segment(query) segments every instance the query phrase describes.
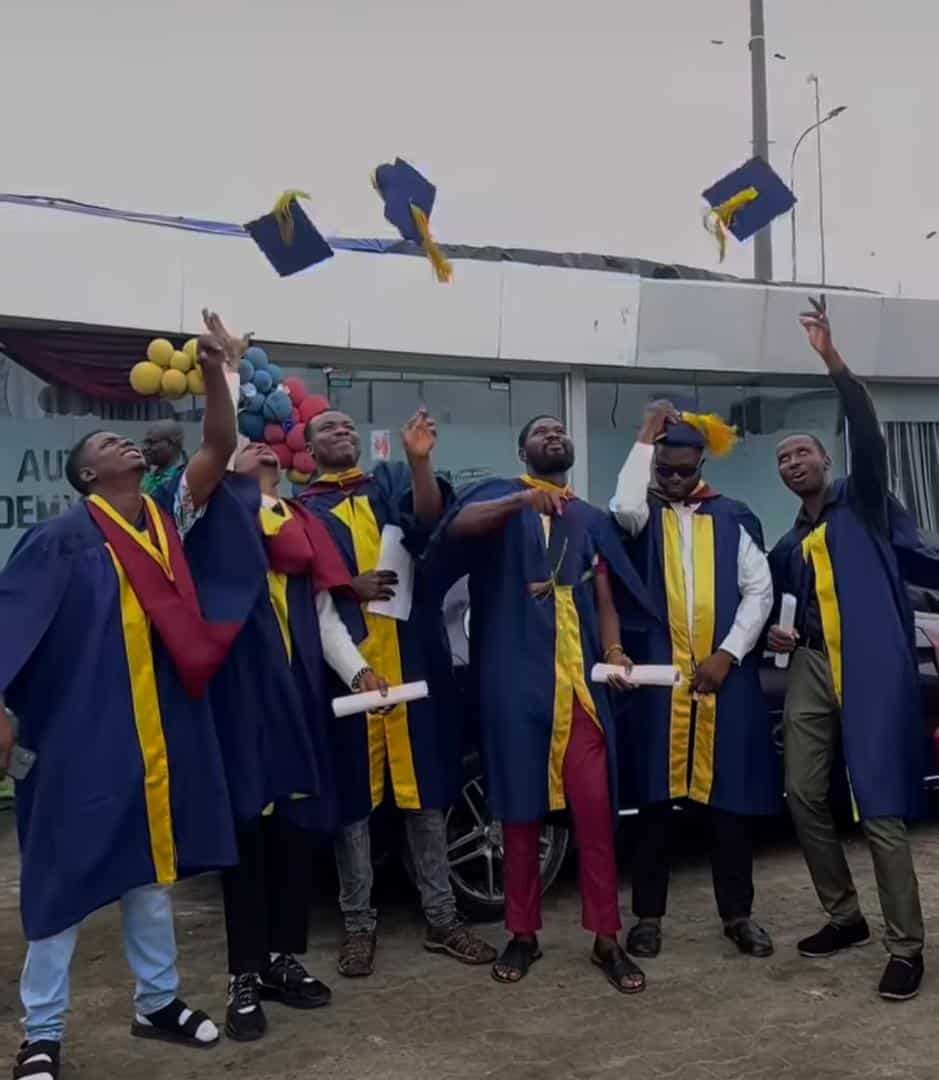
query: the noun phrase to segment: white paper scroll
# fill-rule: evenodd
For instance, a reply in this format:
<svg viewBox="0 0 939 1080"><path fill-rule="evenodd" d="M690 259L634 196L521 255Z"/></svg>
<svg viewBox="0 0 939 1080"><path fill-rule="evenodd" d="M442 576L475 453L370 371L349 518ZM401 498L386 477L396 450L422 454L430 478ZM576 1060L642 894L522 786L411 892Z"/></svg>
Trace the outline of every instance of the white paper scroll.
<svg viewBox="0 0 939 1080"><path fill-rule="evenodd" d="M779 620L778 624L781 630L792 631L795 621L797 601L795 595L788 593L783 593L781 599ZM775 667L782 669L788 668L790 660L790 653L776 653L774 657Z"/></svg>
<svg viewBox="0 0 939 1080"><path fill-rule="evenodd" d="M386 525L382 531L380 556L377 571L392 571L398 575L398 583L394 588L394 597L390 600L374 600L369 603L367 608L369 612L406 622L411 613L413 589L414 567L413 559L405 548L403 542L403 533L399 526Z"/></svg>
<svg viewBox="0 0 939 1080"><path fill-rule="evenodd" d="M426 680L390 687L387 696L383 696L377 691L349 695L333 699L332 704L334 715L338 718L389 707L397 704L424 699L429 696L429 689Z"/></svg>
<svg viewBox="0 0 939 1080"><path fill-rule="evenodd" d="M634 665L626 676L627 683L637 686L659 686L672 687L680 684L681 676L677 667L670 665ZM622 666L602 663L596 663L591 672L591 680L596 683L605 683L611 675L625 675Z"/></svg>

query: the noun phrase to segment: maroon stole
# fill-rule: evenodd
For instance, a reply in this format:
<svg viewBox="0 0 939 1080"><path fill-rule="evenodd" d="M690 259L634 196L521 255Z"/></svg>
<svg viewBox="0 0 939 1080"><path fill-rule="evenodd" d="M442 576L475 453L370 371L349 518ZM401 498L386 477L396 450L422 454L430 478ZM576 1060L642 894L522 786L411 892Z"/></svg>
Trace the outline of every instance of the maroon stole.
<svg viewBox="0 0 939 1080"><path fill-rule="evenodd" d="M219 669L242 625L238 622L209 622L202 615L195 587L174 521L148 496L144 496L146 532L138 531L99 496L91 496L84 505L120 564L148 619L169 653L186 693L195 699L203 696L210 680Z"/></svg>
<svg viewBox="0 0 939 1080"><path fill-rule="evenodd" d="M262 509L262 523L265 541L272 570L290 576L302 575L309 577L314 592L330 589L351 589L351 577L341 553L323 523L293 500L281 500L280 506L285 512L282 517L275 508Z"/></svg>

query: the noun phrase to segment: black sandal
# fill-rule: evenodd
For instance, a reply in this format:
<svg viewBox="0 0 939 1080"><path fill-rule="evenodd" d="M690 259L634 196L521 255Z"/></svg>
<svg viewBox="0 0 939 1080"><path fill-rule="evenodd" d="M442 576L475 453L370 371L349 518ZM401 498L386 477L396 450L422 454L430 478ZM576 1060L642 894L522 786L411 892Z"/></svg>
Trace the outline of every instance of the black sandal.
<svg viewBox="0 0 939 1080"><path fill-rule="evenodd" d="M662 945L662 935L660 927L653 923L645 923L641 922L634 925L627 935L626 948L628 952L634 956L645 958L654 958L659 955Z"/></svg>
<svg viewBox="0 0 939 1080"><path fill-rule="evenodd" d="M609 949L604 956L599 955L595 948L591 955L591 961L602 970L608 982L618 991L625 994L636 994L645 990L646 983L644 973L626 954L622 947L617 944ZM631 977L639 976L642 981L633 986L623 981Z"/></svg>
<svg viewBox="0 0 939 1080"><path fill-rule="evenodd" d="M60 1045L59 1041L38 1040L31 1043L23 1043L16 1057L12 1075L15 1080L27 1080L31 1077L48 1076L58 1079L60 1066Z"/></svg>
<svg viewBox="0 0 939 1080"><path fill-rule="evenodd" d="M502 953L492 966L491 973L494 980L504 984L515 984L521 981L527 974L532 964L541 958L542 954L537 939L529 940L513 937L507 944ZM500 972L500 968L513 973L517 972L517 977L512 977Z"/></svg>
<svg viewBox="0 0 939 1080"><path fill-rule="evenodd" d="M217 1046L220 1038L217 1028L214 1038L207 1040L198 1038L199 1028L206 1022L212 1023L210 1016L199 1010L191 1010L184 1002L177 998L164 1008L135 1021L131 1024L131 1035L141 1038L178 1044L200 1049L208 1049ZM181 1018L184 1011L190 1014L185 1021L181 1023Z"/></svg>

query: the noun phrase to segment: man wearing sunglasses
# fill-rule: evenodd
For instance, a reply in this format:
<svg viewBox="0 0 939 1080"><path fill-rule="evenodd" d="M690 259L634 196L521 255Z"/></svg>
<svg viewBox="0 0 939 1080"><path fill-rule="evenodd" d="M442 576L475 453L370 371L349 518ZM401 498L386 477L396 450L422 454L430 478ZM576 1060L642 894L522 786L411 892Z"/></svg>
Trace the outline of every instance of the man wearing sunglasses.
<svg viewBox="0 0 939 1080"><path fill-rule="evenodd" d="M778 811L780 786L769 718L760 687L755 647L772 608L773 590L759 521L744 504L719 494L701 478L706 449L718 455L731 451L737 435L717 417L679 412L669 400L650 404L635 443L620 473L610 510L630 538L630 553L662 617L633 653L646 662L678 666L682 682L674 688L648 688L638 695L627 722L640 804L638 839L633 872L633 911L638 920L628 936L627 949L638 957L655 957L661 949L661 921L666 911L669 871L667 853L675 803L704 814L710 837L714 890L725 934L743 954L766 958L774 952L771 938L751 917L753 898L752 817Z"/></svg>

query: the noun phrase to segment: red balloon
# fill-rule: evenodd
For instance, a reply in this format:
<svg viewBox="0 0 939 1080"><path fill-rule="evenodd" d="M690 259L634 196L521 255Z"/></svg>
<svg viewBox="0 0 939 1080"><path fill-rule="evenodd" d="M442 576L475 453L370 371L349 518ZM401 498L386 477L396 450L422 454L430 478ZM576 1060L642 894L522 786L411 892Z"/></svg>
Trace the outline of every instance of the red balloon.
<svg viewBox="0 0 939 1080"><path fill-rule="evenodd" d="M305 397L301 402L299 406L300 418L305 423L317 415L325 411L329 408L329 403L323 396L312 394Z"/></svg>
<svg viewBox="0 0 939 1080"><path fill-rule="evenodd" d="M287 390L293 404L296 406L308 395L302 379L296 377L292 377L284 380L284 386Z"/></svg>
<svg viewBox="0 0 939 1080"><path fill-rule="evenodd" d="M290 468L293 460L293 452L283 442L272 446L271 448L278 459L280 466L285 469Z"/></svg>
<svg viewBox="0 0 939 1080"><path fill-rule="evenodd" d="M304 474L309 474L315 471L315 463L313 457L306 451L294 453L292 461L292 467L296 472Z"/></svg>
<svg viewBox="0 0 939 1080"><path fill-rule="evenodd" d="M285 433L283 427L279 424L271 423L264 426L263 440L270 445L274 445L283 443L285 439Z"/></svg>
<svg viewBox="0 0 939 1080"><path fill-rule="evenodd" d="M291 417L295 424L301 422L300 410L296 407L291 408Z"/></svg>
<svg viewBox="0 0 939 1080"><path fill-rule="evenodd" d="M303 426L298 424L291 428L286 437L286 444L291 451L298 452L306 449L306 441Z"/></svg>

